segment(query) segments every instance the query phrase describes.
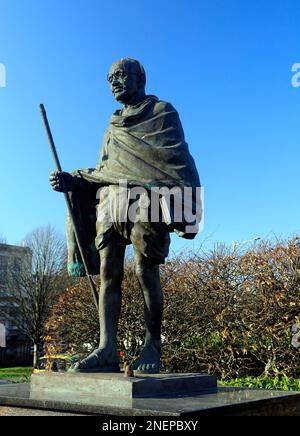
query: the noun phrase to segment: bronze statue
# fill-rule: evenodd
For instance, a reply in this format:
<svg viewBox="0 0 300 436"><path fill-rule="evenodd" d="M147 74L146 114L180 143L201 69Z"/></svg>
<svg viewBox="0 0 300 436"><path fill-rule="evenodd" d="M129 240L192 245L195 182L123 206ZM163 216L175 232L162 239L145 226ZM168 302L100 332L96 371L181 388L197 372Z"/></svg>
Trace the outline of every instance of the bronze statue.
<svg viewBox="0 0 300 436"><path fill-rule="evenodd" d="M169 251L170 239L169 233L175 231L180 236L192 239L196 236L200 215L198 208L200 183L194 161L189 152L178 114L172 105L145 93L146 75L143 67L138 61L126 58L114 63L110 69L107 77L114 97L123 107L112 115L109 126L105 134L99 161L95 169L82 169L71 173L55 172L50 175L50 183L55 191L70 191L75 214L78 218L85 242L95 273L99 273L98 262L100 258L100 288L99 297L100 343L99 348L75 366L74 370L80 372L110 372L119 370L119 358L117 350L117 328L121 305L121 287L125 249L128 244L133 244L135 268L144 297L145 342L139 358L133 364L133 370L148 373L156 373L160 371L161 339L161 329L163 310L163 295L160 283L159 265L164 263ZM165 201L168 190L177 189L181 194L188 188L191 193L190 211L193 219L187 219L183 213L175 213L176 204L184 204L185 200L181 195L179 202ZM69 272L74 275L84 275L79 254L69 225ZM159 207L153 212L154 199L159 198Z"/></svg>

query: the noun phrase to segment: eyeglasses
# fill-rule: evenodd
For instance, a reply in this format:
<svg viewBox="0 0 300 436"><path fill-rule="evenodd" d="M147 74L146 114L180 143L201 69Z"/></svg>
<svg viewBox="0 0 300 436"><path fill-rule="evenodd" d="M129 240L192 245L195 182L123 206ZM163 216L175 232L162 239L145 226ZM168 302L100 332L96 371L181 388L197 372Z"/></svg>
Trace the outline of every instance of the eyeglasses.
<svg viewBox="0 0 300 436"><path fill-rule="evenodd" d="M140 75L140 73L127 72L123 70L119 70L121 71L116 71L115 73L107 75L107 79L109 83L112 83L114 79L120 80L118 79L124 79L130 75Z"/></svg>

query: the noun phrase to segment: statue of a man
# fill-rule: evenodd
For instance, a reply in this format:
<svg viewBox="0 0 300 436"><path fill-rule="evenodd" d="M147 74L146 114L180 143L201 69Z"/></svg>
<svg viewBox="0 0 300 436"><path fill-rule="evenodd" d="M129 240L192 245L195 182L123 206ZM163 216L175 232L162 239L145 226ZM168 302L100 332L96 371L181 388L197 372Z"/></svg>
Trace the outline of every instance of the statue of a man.
<svg viewBox="0 0 300 436"><path fill-rule="evenodd" d="M161 339L161 329L163 310L163 295L160 283L159 265L164 263L169 251L170 238L169 233L175 231L181 236L192 239L196 234L200 218L198 209L200 184L198 174L193 159L190 155L178 114L171 104L161 101L157 97L145 94L146 75L143 67L137 60L125 58L111 65L107 78L113 95L123 107L114 113L104 137L103 145L96 169L79 170L73 173L51 173L50 180L53 189L60 192L64 189L71 194L75 208L76 197L81 195L85 201L92 194L94 199L93 206L98 207L98 217L92 226L84 226L95 229L93 246L100 261L100 288L99 297L100 343L99 348L75 366L75 372L110 372L119 370L119 356L117 350L117 330L121 304L121 288L125 249L128 244L133 244L135 269L144 296L145 340L140 356L133 364L135 370L146 373L156 373L160 371ZM187 220L194 225L192 231L187 229L187 223L182 214L174 214L176 201L162 202L161 188L168 190L176 188L182 194L186 188L190 189L190 210L194 220ZM144 194L148 198L146 219L141 219L140 211ZM128 188L124 199L120 194L120 185L126 182ZM129 209L138 197L139 202L134 214ZM154 198L159 198L159 210L153 212ZM78 255L77 260L70 268L78 268ZM102 191L96 197L95 193L100 187ZM185 201L181 195L179 203ZM89 250L92 244L87 244Z"/></svg>

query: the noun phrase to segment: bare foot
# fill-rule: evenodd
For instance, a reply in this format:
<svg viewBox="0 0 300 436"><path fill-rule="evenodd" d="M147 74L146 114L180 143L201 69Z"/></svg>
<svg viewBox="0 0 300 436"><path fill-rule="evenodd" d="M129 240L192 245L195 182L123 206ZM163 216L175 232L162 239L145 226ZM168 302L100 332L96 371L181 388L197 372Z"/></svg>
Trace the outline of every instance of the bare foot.
<svg viewBox="0 0 300 436"><path fill-rule="evenodd" d="M148 374L152 374L159 373L161 368L160 356L160 352L153 344L149 344L144 346L141 353L140 357L133 363L133 369L140 373Z"/></svg>
<svg viewBox="0 0 300 436"><path fill-rule="evenodd" d="M68 371L73 372L89 373L106 372L119 372L120 370L119 363L119 359L117 353L113 353L104 349L97 349L87 357L80 362L77 363Z"/></svg>

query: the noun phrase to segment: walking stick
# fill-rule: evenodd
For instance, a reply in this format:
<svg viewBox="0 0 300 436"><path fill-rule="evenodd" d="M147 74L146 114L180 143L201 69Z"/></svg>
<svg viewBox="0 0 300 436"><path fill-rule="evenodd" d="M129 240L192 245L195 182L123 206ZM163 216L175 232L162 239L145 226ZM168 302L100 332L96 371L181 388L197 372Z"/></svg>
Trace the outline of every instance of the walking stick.
<svg viewBox="0 0 300 436"><path fill-rule="evenodd" d="M83 250L81 242L77 223L75 215L72 206L70 198L69 193L64 191L64 195L67 206L68 211L70 216L73 227L76 240L83 263L84 267L92 293L96 308L98 311L98 295L97 291L96 286L92 278L91 270L87 256ZM43 104L40 104L40 109L45 128L50 146L53 156L57 171L62 173L62 170L55 146L50 128L47 117L45 109ZM64 184L63 179L62 182Z"/></svg>

